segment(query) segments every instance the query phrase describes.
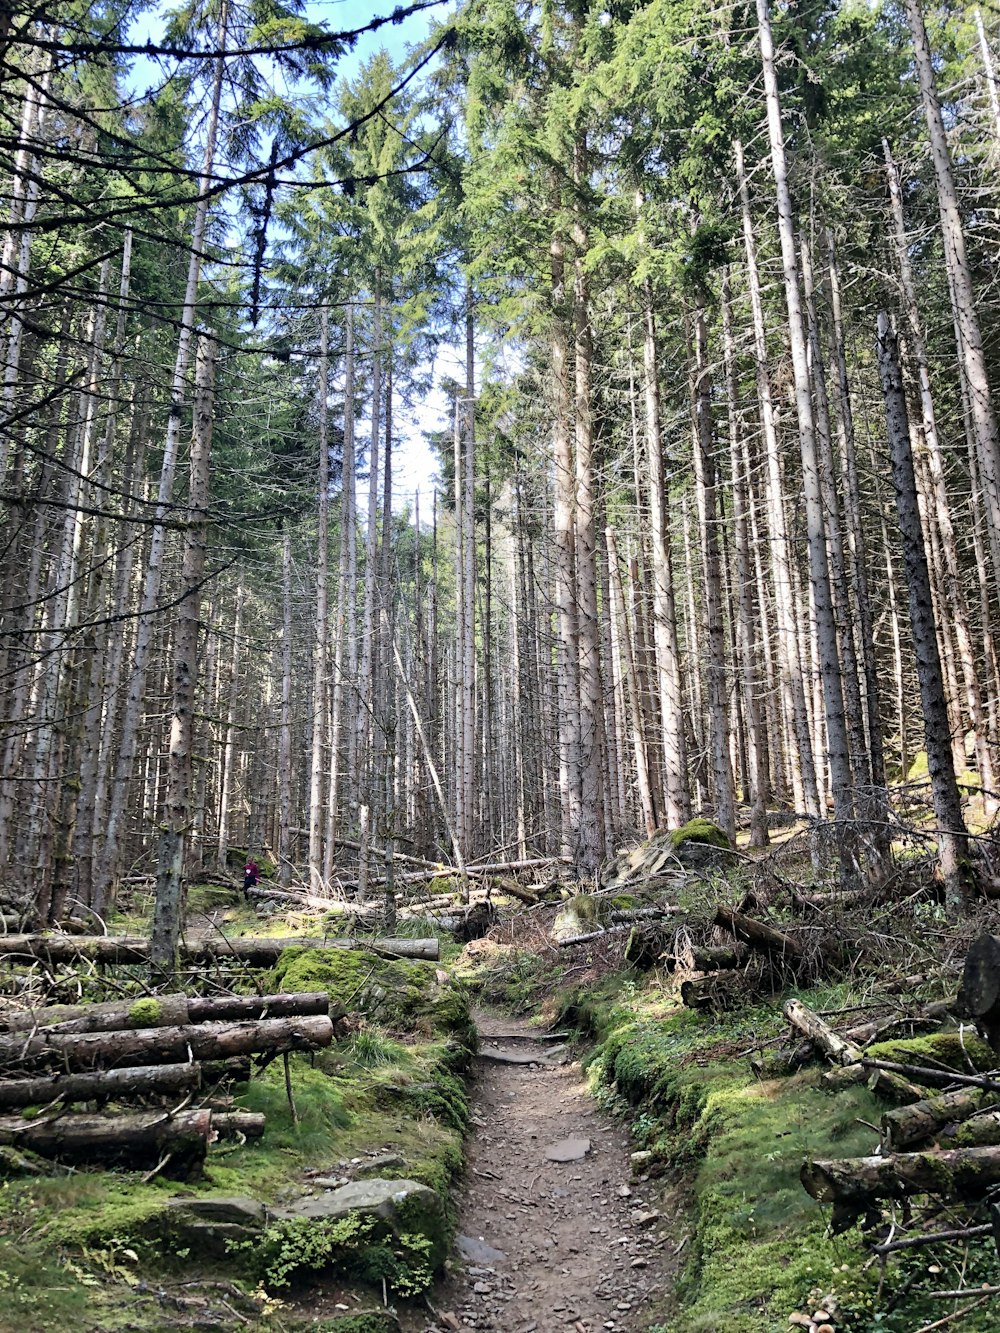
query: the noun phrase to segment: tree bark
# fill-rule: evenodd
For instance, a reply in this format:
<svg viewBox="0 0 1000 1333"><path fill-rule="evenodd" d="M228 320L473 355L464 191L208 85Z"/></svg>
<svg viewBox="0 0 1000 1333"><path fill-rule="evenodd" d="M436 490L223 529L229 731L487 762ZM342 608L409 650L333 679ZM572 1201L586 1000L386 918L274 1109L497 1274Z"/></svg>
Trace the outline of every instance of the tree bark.
<svg viewBox="0 0 1000 1333"><path fill-rule="evenodd" d="M174 974L177 945L182 927L185 853L192 816L192 760L201 592L206 558L209 493L209 465L213 423L214 343L205 335L198 340L194 417L190 453L190 485L180 595L177 607L174 634L173 708L164 812L158 847L158 869L149 958L152 968L166 977Z"/></svg>
<svg viewBox="0 0 1000 1333"><path fill-rule="evenodd" d="M938 822L939 861L945 888L947 909L954 918L965 912L972 885L968 856L968 839L953 764L949 726L933 612L930 583L918 505L906 407L895 336L884 311L878 315L878 364L886 407L888 438L899 523L903 543L911 622L924 723L924 731L935 816Z"/></svg>
<svg viewBox="0 0 1000 1333"><path fill-rule="evenodd" d="M304 937L273 938L241 937L228 940L222 938L180 942L181 956L192 962L219 961L229 959L253 966L272 966L285 948L327 948L370 949L393 957L437 960L440 954L437 939L376 939L365 941L351 938L323 939ZM0 957L35 957L58 963L86 957L105 964L130 964L146 962L149 955L149 943L141 937L30 935L0 936Z"/></svg>
<svg viewBox="0 0 1000 1333"><path fill-rule="evenodd" d="M326 1015L259 1020L242 1023L210 1023L79 1034L41 1031L31 1035L0 1035L0 1068L19 1071L56 1068L70 1072L89 1071L109 1066L117 1068L150 1064L170 1064L205 1060L216 1061L255 1052L278 1053L295 1050L311 1050L331 1044L334 1024Z"/></svg>
<svg viewBox="0 0 1000 1333"><path fill-rule="evenodd" d="M173 1177L185 1177L198 1169L205 1158L212 1125L212 1112L208 1110L188 1110L171 1114L153 1111L126 1116L62 1116L52 1119L23 1120L9 1117L0 1119L0 1143L27 1150L52 1159L71 1164L95 1163L103 1166L112 1164L137 1169L158 1165L165 1157L164 1173Z"/></svg>
<svg viewBox="0 0 1000 1333"><path fill-rule="evenodd" d="M7 1110L31 1106L46 1106L58 1102L64 1104L89 1101L126 1101L153 1096L177 1095L198 1090L202 1082L202 1066L196 1062L102 1070L92 1073L60 1074L30 1078L0 1079L0 1109Z"/></svg>

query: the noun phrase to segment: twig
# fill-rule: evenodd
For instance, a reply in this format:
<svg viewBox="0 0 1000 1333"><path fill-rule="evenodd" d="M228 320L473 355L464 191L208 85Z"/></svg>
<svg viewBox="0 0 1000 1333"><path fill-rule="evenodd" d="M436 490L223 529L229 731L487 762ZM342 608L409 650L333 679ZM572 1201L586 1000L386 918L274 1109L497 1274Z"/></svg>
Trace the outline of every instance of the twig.
<svg viewBox="0 0 1000 1333"><path fill-rule="evenodd" d="M943 1299L963 1299L971 1295L977 1295L984 1299L990 1296L1000 1294L1000 1285L985 1285L979 1288L967 1288L945 1291L934 1291L926 1293L929 1297Z"/></svg>
<svg viewBox="0 0 1000 1333"><path fill-rule="evenodd" d="M918 1235L884 1243L873 1247L874 1253L882 1255L900 1250L920 1247L940 1241L944 1242L967 1239L993 1234L992 1224L982 1224L974 1226Z"/></svg>
<svg viewBox="0 0 1000 1333"><path fill-rule="evenodd" d="M169 1151L157 1164L157 1165L144 1175L141 1179L142 1184L148 1183L157 1176L162 1169L169 1163L173 1156L173 1152Z"/></svg>
<svg viewBox="0 0 1000 1333"><path fill-rule="evenodd" d="M918 1329L915 1333L930 1333L962 1317L983 1305L987 1298L983 1297L964 1308L954 1312Z"/></svg>
<svg viewBox="0 0 1000 1333"><path fill-rule="evenodd" d="M283 1053L284 1077L287 1098L291 1114L292 1122L295 1126L299 1124L299 1119L293 1096L292 1085L290 1071L289 1055L287 1051Z"/></svg>

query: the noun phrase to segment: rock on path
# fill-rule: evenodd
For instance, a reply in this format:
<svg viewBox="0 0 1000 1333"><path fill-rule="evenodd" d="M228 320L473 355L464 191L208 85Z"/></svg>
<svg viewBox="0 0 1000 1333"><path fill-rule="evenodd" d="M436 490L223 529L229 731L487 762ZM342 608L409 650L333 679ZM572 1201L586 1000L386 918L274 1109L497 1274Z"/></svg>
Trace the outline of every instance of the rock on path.
<svg viewBox="0 0 1000 1333"><path fill-rule="evenodd" d="M407 1333L452 1333L469 1328L507 1333L639 1333L657 1322L656 1311L669 1284L673 1247L660 1225L655 1183L632 1179L627 1131L603 1115L587 1092L579 1067L537 1041L526 1024L513 1033L511 1020L479 1014L483 1051L510 1050L514 1043L536 1063L480 1059L466 1184L459 1202L459 1234L449 1276L430 1294L436 1318L414 1317L403 1323Z"/></svg>

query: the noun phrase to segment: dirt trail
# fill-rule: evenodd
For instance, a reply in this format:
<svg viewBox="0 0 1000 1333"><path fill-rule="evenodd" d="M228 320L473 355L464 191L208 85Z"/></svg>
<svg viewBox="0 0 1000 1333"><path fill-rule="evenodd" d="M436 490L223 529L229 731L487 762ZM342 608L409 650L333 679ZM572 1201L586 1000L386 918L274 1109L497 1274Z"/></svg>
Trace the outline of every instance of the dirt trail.
<svg viewBox="0 0 1000 1333"><path fill-rule="evenodd" d="M639 1333L654 1324L676 1261L656 1199L657 1183L633 1180L626 1129L605 1117L588 1094L579 1065L570 1061L561 1045L519 1022L481 1013L476 1016L482 1036L466 1185L459 1201L459 1236L451 1274L431 1295L437 1318L405 1324L409 1333L434 1333L469 1328L517 1333ZM552 1151L571 1160L549 1161Z"/></svg>

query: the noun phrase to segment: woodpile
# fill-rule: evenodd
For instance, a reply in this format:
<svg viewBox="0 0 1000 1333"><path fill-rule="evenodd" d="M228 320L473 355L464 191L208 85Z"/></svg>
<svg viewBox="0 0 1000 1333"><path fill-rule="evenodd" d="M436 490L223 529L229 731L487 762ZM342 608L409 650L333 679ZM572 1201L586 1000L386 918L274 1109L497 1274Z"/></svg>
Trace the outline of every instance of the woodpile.
<svg viewBox="0 0 1000 1333"><path fill-rule="evenodd" d="M92 1005L58 1005L7 1014L0 1022L0 1112L45 1106L45 1113L27 1118L8 1114L0 1116L0 1146L69 1164L115 1165L185 1176L200 1168L210 1143L218 1139L255 1139L265 1133L264 1115L188 1104L200 1094L209 1101L219 1084L249 1078L251 1054L265 1062L294 1051L312 1051L330 1044L335 1034L329 997L324 991L280 995L195 997L179 993ZM66 1110L80 1104L114 1105L159 1102L159 1108L96 1114Z"/></svg>
<svg viewBox="0 0 1000 1333"><path fill-rule="evenodd" d="M784 1010L796 1032L804 1035L839 1068L827 1077L835 1084L854 1072L882 1096L900 1103L882 1113L878 1151L866 1157L806 1161L801 1168L801 1185L819 1202L832 1205L831 1230L835 1235L860 1221L874 1236L872 1247L883 1263L893 1253L926 1246L964 1246L977 1237L1000 1240L1000 1208L995 1204L1000 1183L1000 1071L978 1071L973 1054L984 1068L986 1048L966 1027L955 1034L956 1064L964 1062L966 1069L950 1068L931 1057L907 1064L903 1059L869 1058L861 1044L880 1039L889 1027L941 1024L947 1005L923 1005L905 1019L868 1023L848 1034L835 1034L818 1016L793 999ZM982 936L968 950L958 1007L971 1015L995 1051L1000 1028L1000 937ZM944 1204L952 1225L942 1228L939 1218Z"/></svg>

